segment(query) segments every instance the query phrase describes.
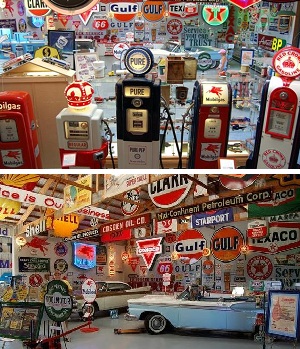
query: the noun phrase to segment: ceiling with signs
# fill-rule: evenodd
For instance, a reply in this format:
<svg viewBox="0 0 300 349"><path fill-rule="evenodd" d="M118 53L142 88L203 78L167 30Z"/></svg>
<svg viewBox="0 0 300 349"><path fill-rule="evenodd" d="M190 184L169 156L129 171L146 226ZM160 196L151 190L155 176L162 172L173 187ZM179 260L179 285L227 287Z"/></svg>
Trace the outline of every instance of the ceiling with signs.
<svg viewBox="0 0 300 349"><path fill-rule="evenodd" d="M124 215L124 206L130 213L131 207L135 207L133 215L151 212L155 216L158 212L166 210L156 207L150 197L147 183L137 187L139 196L135 196L136 190L128 195L127 191L104 197L105 179L103 174L92 174L92 186L85 186L77 183L86 175L70 174L12 174L0 175L0 225L15 227L15 235L20 235L28 224L48 217L54 214L54 217L62 217L64 213L62 206L58 206L54 211L50 210L51 206L58 204L52 198L64 203L64 189L68 186L82 187L91 192L92 206L109 211L109 218L101 217L97 219L84 214L79 215L79 224L76 231L85 231L111 221L116 221L128 218L129 213ZM221 198L236 197L242 194L266 187L274 188L283 186L284 175L229 175L195 175L181 174L177 175L189 179L192 183L186 198L176 205L176 207L185 206L210 201L217 197ZM149 175L149 181L154 187L157 180L162 177L164 185L168 185L173 175ZM47 205L41 205L34 200L37 194L48 196ZM237 206L237 212L247 212L246 205ZM17 196L19 192L23 192L23 202L17 202ZM120 185L116 178L111 187L116 188ZM124 175L127 179L134 175ZM295 180L292 185L298 185Z"/></svg>

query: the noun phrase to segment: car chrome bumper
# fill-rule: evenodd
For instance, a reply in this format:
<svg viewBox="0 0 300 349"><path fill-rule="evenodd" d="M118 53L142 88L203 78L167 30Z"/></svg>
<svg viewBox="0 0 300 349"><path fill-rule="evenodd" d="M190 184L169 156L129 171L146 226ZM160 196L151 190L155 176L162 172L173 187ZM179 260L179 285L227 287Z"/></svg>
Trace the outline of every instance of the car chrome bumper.
<svg viewBox="0 0 300 349"><path fill-rule="evenodd" d="M124 319L128 321L136 321L140 320L134 315L129 314L131 313L125 313L124 315Z"/></svg>

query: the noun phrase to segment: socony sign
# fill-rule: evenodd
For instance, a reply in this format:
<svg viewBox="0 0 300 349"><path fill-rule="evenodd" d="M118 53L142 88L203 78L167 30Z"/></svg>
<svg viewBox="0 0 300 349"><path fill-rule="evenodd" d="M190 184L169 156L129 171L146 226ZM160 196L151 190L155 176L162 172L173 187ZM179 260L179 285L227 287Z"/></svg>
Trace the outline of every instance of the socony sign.
<svg viewBox="0 0 300 349"><path fill-rule="evenodd" d="M192 185L192 181L191 181L182 175L175 175L168 177L152 183L148 185L148 192L150 197L152 201L157 207L166 208L175 206L181 202L187 195Z"/></svg>

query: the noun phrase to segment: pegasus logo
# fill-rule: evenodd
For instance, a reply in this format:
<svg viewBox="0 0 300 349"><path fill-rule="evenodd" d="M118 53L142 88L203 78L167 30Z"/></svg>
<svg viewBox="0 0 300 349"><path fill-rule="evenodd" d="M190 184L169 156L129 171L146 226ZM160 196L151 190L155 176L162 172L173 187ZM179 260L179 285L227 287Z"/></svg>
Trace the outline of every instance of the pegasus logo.
<svg viewBox="0 0 300 349"><path fill-rule="evenodd" d="M210 144L205 148L203 149L210 152L212 152L216 155L218 154L219 146L219 145L214 144Z"/></svg>
<svg viewBox="0 0 300 349"><path fill-rule="evenodd" d="M222 93L223 92L222 87L218 87L212 86L211 90L210 90L207 92L215 94L219 97L221 97Z"/></svg>

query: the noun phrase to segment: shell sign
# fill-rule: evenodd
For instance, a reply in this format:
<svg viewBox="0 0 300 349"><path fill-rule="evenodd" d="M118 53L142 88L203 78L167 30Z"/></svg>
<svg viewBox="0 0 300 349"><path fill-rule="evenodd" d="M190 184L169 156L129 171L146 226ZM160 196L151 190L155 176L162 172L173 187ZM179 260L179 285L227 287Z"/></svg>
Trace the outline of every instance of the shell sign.
<svg viewBox="0 0 300 349"><path fill-rule="evenodd" d="M4 198L0 198L0 220L2 220L7 217L10 216L14 215L18 213L21 207L21 202L16 201Z"/></svg>
<svg viewBox="0 0 300 349"><path fill-rule="evenodd" d="M59 237L71 237L74 230L78 228L79 224L79 216L75 214L68 214L70 215L65 215L62 217L58 219L54 219L53 222L54 236Z"/></svg>
<svg viewBox="0 0 300 349"><path fill-rule="evenodd" d="M166 11L166 9L165 5L163 1L156 1L151 0L143 2L142 8L142 12L145 19L151 22L157 22L163 19Z"/></svg>

